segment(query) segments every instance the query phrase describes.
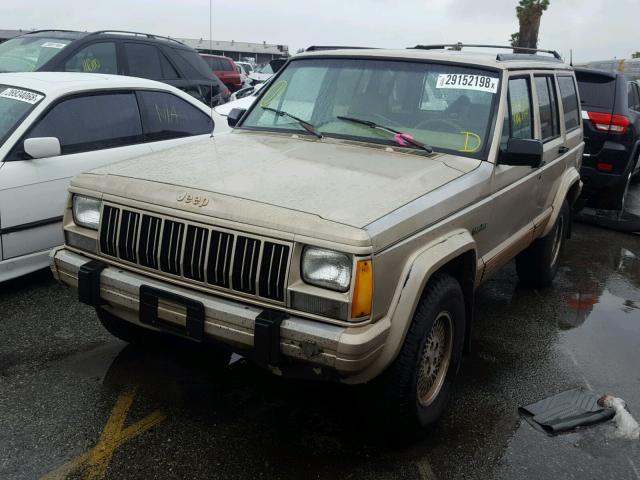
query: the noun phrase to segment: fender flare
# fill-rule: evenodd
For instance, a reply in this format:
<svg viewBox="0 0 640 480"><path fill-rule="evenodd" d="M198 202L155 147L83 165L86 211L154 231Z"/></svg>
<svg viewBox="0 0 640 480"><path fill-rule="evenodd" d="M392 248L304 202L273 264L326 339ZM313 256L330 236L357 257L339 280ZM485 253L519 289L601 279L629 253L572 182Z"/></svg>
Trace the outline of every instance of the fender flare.
<svg viewBox="0 0 640 480"><path fill-rule="evenodd" d="M390 326L383 349L374 362L362 372L355 377L350 379L349 383L359 383L368 381L378 375L394 361L402 346L425 287L431 276L447 263L465 253L473 252L474 257L473 272L475 277L476 271L477 253L475 241L469 231L464 229L458 229L432 242L417 252L407 261L393 298L388 314L390 321ZM469 331L470 326L468 322L465 334ZM469 301L473 302L473 293ZM470 317L467 322L473 321Z"/></svg>
<svg viewBox="0 0 640 480"><path fill-rule="evenodd" d="M579 172L574 167L566 171L561 178L560 183L552 204L552 212L548 220L542 233L541 233L540 238L546 236L552 229L562 208L562 204L572 188L578 183L579 183L577 191L573 192L573 198L569 199L570 207L579 196L581 191L582 185Z"/></svg>

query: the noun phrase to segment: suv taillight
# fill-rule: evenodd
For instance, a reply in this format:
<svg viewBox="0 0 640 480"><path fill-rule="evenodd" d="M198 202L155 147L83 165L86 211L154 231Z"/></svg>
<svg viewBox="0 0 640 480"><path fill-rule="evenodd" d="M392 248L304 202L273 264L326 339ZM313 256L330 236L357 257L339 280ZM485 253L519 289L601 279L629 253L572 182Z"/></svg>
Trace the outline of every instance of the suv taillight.
<svg viewBox="0 0 640 480"><path fill-rule="evenodd" d="M595 129L601 132L621 134L626 132L631 123L629 118L625 116L598 112L586 112Z"/></svg>

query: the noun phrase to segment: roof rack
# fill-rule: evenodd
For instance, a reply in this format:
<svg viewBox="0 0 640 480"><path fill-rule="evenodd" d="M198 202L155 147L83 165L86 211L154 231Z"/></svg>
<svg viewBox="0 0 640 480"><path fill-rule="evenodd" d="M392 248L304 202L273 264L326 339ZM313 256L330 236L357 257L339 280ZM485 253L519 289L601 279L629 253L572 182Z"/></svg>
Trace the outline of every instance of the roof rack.
<svg viewBox="0 0 640 480"><path fill-rule="evenodd" d="M24 34L31 34L49 32L55 32L76 33L84 33L76 30L58 29L40 29L42 30L38 30L24 31L23 35Z"/></svg>
<svg viewBox="0 0 640 480"><path fill-rule="evenodd" d="M323 51L331 50L348 49L374 49L373 47L353 46L334 46L316 45L307 47L304 51L306 52Z"/></svg>
<svg viewBox="0 0 640 480"><path fill-rule="evenodd" d="M429 50L442 49L446 49L460 51L464 48L472 47L473 48L484 48L507 49L515 51L523 51L530 55L533 53L538 52L547 53L551 55L557 60L562 61L560 54L556 50L551 50L532 48L496 45L476 44L463 44L459 42L455 44L420 45L415 45L417 46L408 48ZM521 59L521 57L512 57L520 54L514 53L509 58L504 55L497 54L497 60Z"/></svg>
<svg viewBox="0 0 640 480"><path fill-rule="evenodd" d="M182 45L186 45L184 43L176 39L169 37L152 34L132 31L118 30L99 30L101 31L96 31L89 34L90 35L107 34L112 33L121 34L125 34L137 36L142 36L147 38L156 39L162 39L172 41Z"/></svg>

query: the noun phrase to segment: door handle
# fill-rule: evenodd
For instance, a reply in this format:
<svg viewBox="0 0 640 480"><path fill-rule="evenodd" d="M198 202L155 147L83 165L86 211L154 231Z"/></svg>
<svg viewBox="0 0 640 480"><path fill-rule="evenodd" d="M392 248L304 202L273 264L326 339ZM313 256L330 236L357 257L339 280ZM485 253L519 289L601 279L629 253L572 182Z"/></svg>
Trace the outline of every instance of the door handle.
<svg viewBox="0 0 640 480"><path fill-rule="evenodd" d="M558 150L558 152L561 156L569 151L569 148L565 146L560 146Z"/></svg>

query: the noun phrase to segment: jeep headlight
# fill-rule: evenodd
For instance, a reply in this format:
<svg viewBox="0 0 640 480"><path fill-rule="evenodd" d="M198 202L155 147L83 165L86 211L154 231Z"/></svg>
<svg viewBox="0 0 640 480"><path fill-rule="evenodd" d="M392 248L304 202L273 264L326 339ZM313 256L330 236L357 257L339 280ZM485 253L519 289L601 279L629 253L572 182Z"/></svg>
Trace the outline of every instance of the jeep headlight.
<svg viewBox="0 0 640 480"><path fill-rule="evenodd" d="M352 259L350 255L331 250L313 247L306 247L303 252L301 267L302 278L307 283L321 287L337 291L344 292L350 288L352 271Z"/></svg>
<svg viewBox="0 0 640 480"><path fill-rule="evenodd" d="M97 230L99 225L100 217L101 200L79 195L73 195L72 208L74 222L78 225L90 229Z"/></svg>

